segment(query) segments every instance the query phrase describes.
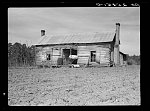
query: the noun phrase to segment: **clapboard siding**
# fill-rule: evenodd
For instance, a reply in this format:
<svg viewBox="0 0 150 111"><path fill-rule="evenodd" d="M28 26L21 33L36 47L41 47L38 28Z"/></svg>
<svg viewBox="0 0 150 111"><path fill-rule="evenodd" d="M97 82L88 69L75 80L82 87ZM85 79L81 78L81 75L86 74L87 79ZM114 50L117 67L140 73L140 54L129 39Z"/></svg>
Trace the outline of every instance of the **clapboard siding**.
<svg viewBox="0 0 150 111"><path fill-rule="evenodd" d="M80 64L88 64L89 60L89 57L79 57L77 63Z"/></svg>
<svg viewBox="0 0 150 111"><path fill-rule="evenodd" d="M79 46L78 49L78 63L82 64L80 63L87 64L88 62L91 63L90 61L91 51L96 51L96 62L100 64L109 64L110 62L111 57L110 52L110 44L107 44L103 45L98 45L84 46Z"/></svg>
<svg viewBox="0 0 150 111"><path fill-rule="evenodd" d="M90 52L87 46L78 46L78 52L77 56L78 54L78 59L77 63L80 64L88 64L88 61L90 56Z"/></svg>
<svg viewBox="0 0 150 111"><path fill-rule="evenodd" d="M61 49L59 48L52 48L52 51L51 60L52 58L51 63L53 65L57 65L57 61L60 56L61 58Z"/></svg>
<svg viewBox="0 0 150 111"><path fill-rule="evenodd" d="M87 46L79 46L78 49L78 56L90 56L90 53Z"/></svg>
<svg viewBox="0 0 150 111"><path fill-rule="evenodd" d="M36 64L40 64L47 59L46 58L46 57L44 53L45 52L39 51L36 56Z"/></svg>
<svg viewBox="0 0 150 111"><path fill-rule="evenodd" d="M111 57L110 54L110 48L98 47L97 50L97 54L96 61L101 64L109 64L110 62Z"/></svg>
<svg viewBox="0 0 150 111"><path fill-rule="evenodd" d="M44 47L38 47L36 50L36 63L37 65L41 65L42 63L42 62L46 61L46 50L50 49L47 47L42 48Z"/></svg>

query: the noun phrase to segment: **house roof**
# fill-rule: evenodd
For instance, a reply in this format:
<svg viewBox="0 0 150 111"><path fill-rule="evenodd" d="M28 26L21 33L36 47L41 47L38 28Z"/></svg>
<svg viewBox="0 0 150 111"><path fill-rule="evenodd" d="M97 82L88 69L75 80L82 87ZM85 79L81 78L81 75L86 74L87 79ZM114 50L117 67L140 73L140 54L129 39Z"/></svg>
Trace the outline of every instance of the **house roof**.
<svg viewBox="0 0 150 111"><path fill-rule="evenodd" d="M83 33L71 34L57 35L53 35L41 37L35 45L53 44L60 44L75 43L92 43L105 42L109 42L113 41L113 39L115 36L115 32L107 32L103 33L95 32L93 33Z"/></svg>

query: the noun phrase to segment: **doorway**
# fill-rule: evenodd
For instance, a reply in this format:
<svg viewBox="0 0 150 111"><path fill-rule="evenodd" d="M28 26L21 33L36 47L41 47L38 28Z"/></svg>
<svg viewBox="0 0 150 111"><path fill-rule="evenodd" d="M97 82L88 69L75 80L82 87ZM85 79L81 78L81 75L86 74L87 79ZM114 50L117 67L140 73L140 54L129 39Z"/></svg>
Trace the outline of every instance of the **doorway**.
<svg viewBox="0 0 150 111"><path fill-rule="evenodd" d="M96 62L96 51L91 51L91 62Z"/></svg>
<svg viewBox="0 0 150 111"><path fill-rule="evenodd" d="M73 64L77 64L77 59L72 60L72 59L69 58L69 55L77 55L77 50L75 49L63 49L63 63L64 65Z"/></svg>
<svg viewBox="0 0 150 111"><path fill-rule="evenodd" d="M77 55L77 50L75 49L71 49L71 55ZM72 61L72 64L77 64L77 59L70 60Z"/></svg>

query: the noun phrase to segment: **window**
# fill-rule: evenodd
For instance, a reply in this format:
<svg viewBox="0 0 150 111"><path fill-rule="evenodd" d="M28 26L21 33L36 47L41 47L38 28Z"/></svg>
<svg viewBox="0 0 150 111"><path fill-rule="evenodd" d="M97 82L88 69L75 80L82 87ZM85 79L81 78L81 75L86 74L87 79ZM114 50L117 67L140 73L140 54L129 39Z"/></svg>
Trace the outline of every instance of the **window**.
<svg viewBox="0 0 150 111"><path fill-rule="evenodd" d="M50 54L47 54L46 57L47 61L48 60L52 59L50 58Z"/></svg>
<svg viewBox="0 0 150 111"><path fill-rule="evenodd" d="M96 51L91 51L91 62L96 62Z"/></svg>

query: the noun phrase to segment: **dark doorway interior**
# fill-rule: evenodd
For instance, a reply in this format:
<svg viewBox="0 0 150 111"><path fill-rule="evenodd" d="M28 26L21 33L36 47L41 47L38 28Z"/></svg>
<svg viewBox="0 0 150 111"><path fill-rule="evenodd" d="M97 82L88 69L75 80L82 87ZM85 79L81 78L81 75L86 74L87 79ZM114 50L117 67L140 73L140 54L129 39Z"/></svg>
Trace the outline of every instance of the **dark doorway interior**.
<svg viewBox="0 0 150 111"><path fill-rule="evenodd" d="M96 51L91 51L91 62L96 62Z"/></svg>
<svg viewBox="0 0 150 111"><path fill-rule="evenodd" d="M77 50L73 49L71 49L71 55L77 55Z"/></svg>
<svg viewBox="0 0 150 111"><path fill-rule="evenodd" d="M63 54L65 58L69 58L70 53L70 49L63 49Z"/></svg>
<svg viewBox="0 0 150 111"><path fill-rule="evenodd" d="M73 60L69 58L70 53L72 55L77 55L77 50L73 49L69 50L71 49L63 49L63 63L64 65L73 64L77 64L77 59L75 59Z"/></svg>
<svg viewBox="0 0 150 111"><path fill-rule="evenodd" d="M73 49L71 49L71 55L77 55L77 50ZM77 59L73 59L75 60L72 60L72 64L77 64Z"/></svg>

